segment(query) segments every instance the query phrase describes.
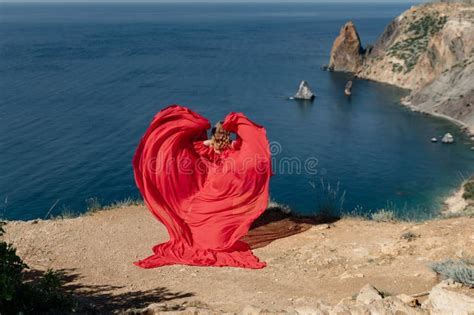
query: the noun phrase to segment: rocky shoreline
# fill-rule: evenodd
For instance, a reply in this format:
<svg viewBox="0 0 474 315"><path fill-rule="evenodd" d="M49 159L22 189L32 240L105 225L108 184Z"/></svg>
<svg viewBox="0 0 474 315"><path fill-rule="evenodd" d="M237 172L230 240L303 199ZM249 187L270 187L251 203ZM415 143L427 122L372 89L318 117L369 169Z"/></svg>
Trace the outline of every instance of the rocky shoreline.
<svg viewBox="0 0 474 315"><path fill-rule="evenodd" d="M469 178L471 179L466 180L461 184L459 189L457 190L444 201L445 208L442 212L442 216L463 215L474 215L474 197L468 195L466 187L470 186L474 186L474 177Z"/></svg>
<svg viewBox="0 0 474 315"><path fill-rule="evenodd" d="M441 113L436 112L430 109L425 109L413 104L409 101L407 99L403 98L400 103L412 111L421 113L451 121L452 123L456 125L464 132L469 136L472 137L474 136L474 126L452 117Z"/></svg>
<svg viewBox="0 0 474 315"><path fill-rule="evenodd" d="M412 110L448 120L457 125L470 136L474 136L474 64L474 5L467 3L429 3L412 7L393 20L386 28L375 44L363 48L359 35L353 22L349 21L341 29L332 46L328 68L332 71L353 72L356 77L386 83L411 90L410 94L401 100L401 104ZM443 214L452 214L464 211L467 205L459 191L445 200L446 209L443 210Z"/></svg>
<svg viewBox="0 0 474 315"><path fill-rule="evenodd" d="M402 103L413 110L448 119L459 125L470 134L474 136L474 88L472 83L474 79L474 5L467 3L427 3L410 8L392 21L386 28L375 44L363 48L355 25L351 22L346 23L342 28L332 47L328 68L333 71L353 72L356 77L386 83L411 90L411 94L403 99Z"/></svg>

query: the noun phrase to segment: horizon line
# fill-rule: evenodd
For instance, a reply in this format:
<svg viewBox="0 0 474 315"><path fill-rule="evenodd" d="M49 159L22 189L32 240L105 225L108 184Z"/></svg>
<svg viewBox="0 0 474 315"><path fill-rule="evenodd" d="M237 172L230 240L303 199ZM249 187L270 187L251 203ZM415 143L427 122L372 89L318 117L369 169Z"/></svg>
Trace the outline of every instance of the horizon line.
<svg viewBox="0 0 474 315"><path fill-rule="evenodd" d="M23 1L8 0L6 1L0 1L0 4L37 4L119 4L123 3L136 4L147 4L154 3L158 4L162 3L171 4L244 4L252 3L259 4L263 3L268 4L284 3L288 4L309 3L334 4L334 3L341 4L375 4L383 4L396 3L411 4L428 3L433 1L419 0L388 0L384 1L378 0L357 0L353 1L347 0L301 0L294 1L288 0L240 0L242 1L234 0L229 1L211 0L198 1L182 0L144 0L137 1L129 0L110 0L112 1L102 0L97 1L91 0L79 0L67 1L61 0L53 1L49 0L45 1L39 1L31 0Z"/></svg>

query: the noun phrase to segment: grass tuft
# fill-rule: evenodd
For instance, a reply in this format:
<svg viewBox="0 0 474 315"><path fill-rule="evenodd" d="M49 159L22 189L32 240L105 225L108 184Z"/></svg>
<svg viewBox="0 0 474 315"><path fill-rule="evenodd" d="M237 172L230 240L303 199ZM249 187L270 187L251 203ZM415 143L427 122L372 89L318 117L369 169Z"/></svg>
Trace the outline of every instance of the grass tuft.
<svg viewBox="0 0 474 315"><path fill-rule="evenodd" d="M381 209L376 212L372 214L371 215L371 219L377 222L393 222L397 221L395 216L394 212L390 210Z"/></svg>
<svg viewBox="0 0 474 315"><path fill-rule="evenodd" d="M95 198L90 198L85 200L86 204L86 211L82 213L63 206L63 209L59 215L52 217L53 220L73 218L79 217L83 215L89 215L99 211L105 210L109 210L119 208L124 208L126 207L143 205L144 204L143 200L139 199L130 198L130 197L122 200L116 201L110 204L106 205L102 205L98 198L94 197Z"/></svg>
<svg viewBox="0 0 474 315"><path fill-rule="evenodd" d="M443 261L430 264L430 268L436 273L447 279L451 279L456 282L461 283L464 285L474 288L474 266L468 263L464 260L456 260L448 259Z"/></svg>
<svg viewBox="0 0 474 315"><path fill-rule="evenodd" d="M345 200L346 192L345 190L341 190L339 181L336 185L331 185L330 183L326 183L323 178L320 178L320 184L319 189L315 182L309 182L312 188L316 190L316 205L314 213L315 216L320 216L330 218L339 218L344 209L343 207Z"/></svg>
<svg viewBox="0 0 474 315"><path fill-rule="evenodd" d="M292 210L288 205L279 203L271 199L270 199L267 206L267 211L268 209L281 211L283 213L288 214L292 213Z"/></svg>

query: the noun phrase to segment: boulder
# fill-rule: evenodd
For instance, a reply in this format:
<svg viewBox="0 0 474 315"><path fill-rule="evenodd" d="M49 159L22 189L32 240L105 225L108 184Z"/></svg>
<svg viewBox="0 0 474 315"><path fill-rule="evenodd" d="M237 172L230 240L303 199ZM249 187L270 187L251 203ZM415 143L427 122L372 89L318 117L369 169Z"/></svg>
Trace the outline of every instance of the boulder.
<svg viewBox="0 0 474 315"><path fill-rule="evenodd" d="M429 297L426 303L426 308L431 312L429 313L435 315L448 314L456 314L463 315L474 314L474 293L472 289L462 286L461 284L455 283L451 280L445 280L434 287L430 292Z"/></svg>
<svg viewBox="0 0 474 315"><path fill-rule="evenodd" d="M424 314L428 315L427 311L417 307L412 307L406 304L397 297L392 296L373 302L369 307L369 312L366 314L391 314L396 315L400 314L413 315Z"/></svg>
<svg viewBox="0 0 474 315"><path fill-rule="evenodd" d="M314 94L311 90L307 81L303 80L300 84L298 92L295 94L294 99L309 100L310 100L314 99L315 95Z"/></svg>
<svg viewBox="0 0 474 315"><path fill-rule="evenodd" d="M454 139L451 133L447 133L443 136L442 141L442 143L450 144L454 142Z"/></svg>
<svg viewBox="0 0 474 315"><path fill-rule="evenodd" d="M395 297L397 298L404 303L411 307L417 307L421 305L418 299L409 295L405 294L400 294Z"/></svg>
<svg viewBox="0 0 474 315"><path fill-rule="evenodd" d="M363 63L364 55L364 50L362 47L359 35L352 21L349 21L341 28L340 33L334 42L331 51L329 64L328 68L333 71L356 72L359 70Z"/></svg>
<svg viewBox="0 0 474 315"><path fill-rule="evenodd" d="M418 306L414 307L408 305L401 300L397 297L390 296L386 298L381 298L373 301L369 304L363 304L358 302L354 303L346 298L332 308L329 314L354 314L367 315L371 314L378 315L384 315L389 314L396 315L401 314L412 315L428 315L427 310L422 309Z"/></svg>
<svg viewBox="0 0 474 315"><path fill-rule="evenodd" d="M383 298L381 294L376 288L369 284L366 284L360 291L356 299L357 302L363 304L369 305L378 300L380 300Z"/></svg>

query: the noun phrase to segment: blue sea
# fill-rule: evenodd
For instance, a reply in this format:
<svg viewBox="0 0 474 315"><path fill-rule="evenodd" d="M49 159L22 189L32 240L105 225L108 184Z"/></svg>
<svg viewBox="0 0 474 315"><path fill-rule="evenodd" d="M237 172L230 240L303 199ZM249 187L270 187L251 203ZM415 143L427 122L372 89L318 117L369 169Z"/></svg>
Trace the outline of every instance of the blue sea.
<svg viewBox="0 0 474 315"><path fill-rule="evenodd" d="M169 104L183 104L216 122L232 111L241 111L256 122L265 126L272 145L275 173L271 181L271 198L288 205L300 214L309 214L331 206L334 211L368 213L387 207L404 218L423 219L438 214L442 200L460 184L461 180L474 173L474 144L450 122L412 112L401 106L399 101L408 91L375 82L355 80L352 98L343 96L343 89L350 74L323 72L320 65L327 64L332 43L345 21L353 20L365 45L375 41L389 21L408 8L410 4L320 4L297 3L263 4L2 4L0 9L0 209L4 218L24 220L58 215L65 211L85 211L89 200L96 200L104 205L130 197L139 198L133 177L131 162L135 148L155 113ZM288 100L303 79L308 81L317 96L313 103ZM450 131L457 141L454 145L433 144L430 139ZM289 160L296 161L295 167L278 169ZM311 160L311 173L302 165Z"/></svg>

